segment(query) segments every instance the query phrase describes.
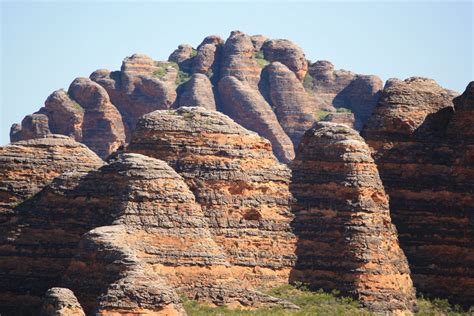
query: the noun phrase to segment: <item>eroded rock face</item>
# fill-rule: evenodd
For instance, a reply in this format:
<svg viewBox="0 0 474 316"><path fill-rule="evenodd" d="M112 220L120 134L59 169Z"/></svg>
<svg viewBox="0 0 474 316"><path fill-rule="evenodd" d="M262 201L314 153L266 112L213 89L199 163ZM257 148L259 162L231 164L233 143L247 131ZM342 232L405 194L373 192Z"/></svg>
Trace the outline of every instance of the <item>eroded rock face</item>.
<svg viewBox="0 0 474 316"><path fill-rule="evenodd" d="M234 77L241 81L245 82L252 88L257 89L260 78L261 69L254 57L254 47L252 43L251 37L239 31L233 31L230 36L226 41L223 49L223 53L220 70L220 78L224 78L228 76Z"/></svg>
<svg viewBox="0 0 474 316"><path fill-rule="evenodd" d="M411 268L413 281L418 291L432 296L449 298L453 302L470 305L474 299L473 253L474 235L472 223L474 204L473 194L474 186L474 175L472 127L473 95L472 82L463 95L455 99L454 110L451 101L453 92L445 90L431 80L419 78L411 78L404 81L392 80L387 84L377 107L362 133L368 143L375 151L376 162L390 200L392 218L399 232L400 243L406 254Z"/></svg>
<svg viewBox="0 0 474 316"><path fill-rule="evenodd" d="M54 178L64 172L78 170L89 170L102 164L102 160L85 146L76 142L68 137L60 135L49 135L46 137L16 142L6 146L0 147L0 213L2 217L11 214L13 208L27 198L38 192Z"/></svg>
<svg viewBox="0 0 474 316"><path fill-rule="evenodd" d="M105 89L98 84L88 78L76 78L70 85L68 93L74 99L85 109L82 126L82 142L103 158L105 158L119 147L125 143L125 132L121 115L115 107L110 101L109 97Z"/></svg>
<svg viewBox="0 0 474 316"><path fill-rule="evenodd" d="M268 72L269 92L272 106L280 124L291 139L296 149L303 134L313 125L316 120L314 113L316 106L313 99L308 94L301 83L293 72L280 62L274 62L264 69Z"/></svg>
<svg viewBox="0 0 474 316"><path fill-rule="evenodd" d="M213 87L208 77L204 74L196 73L185 83L179 88L183 90L182 91L179 96L179 106L201 106L206 108L210 110L216 110L215 98L214 97Z"/></svg>
<svg viewBox="0 0 474 316"><path fill-rule="evenodd" d="M237 122L246 128L255 132L271 141L275 155L282 161L287 162L291 161L294 157L294 151L293 144L290 139L281 126L276 116L271 107L259 92L246 83L239 80L236 77L229 76L222 78L219 82L218 89L221 99L221 110Z"/></svg>
<svg viewBox="0 0 474 316"><path fill-rule="evenodd" d="M292 279L311 283L314 288L335 289L358 298L363 305L376 312L406 313L414 309L415 295L406 258L398 244L396 229L390 219L388 199L383 187L369 148L356 131L344 125L326 122L320 122L307 132L301 141L297 155L291 166L293 172L291 190L296 200L294 209L295 217L292 225L298 238L297 250L298 260Z"/></svg>
<svg viewBox="0 0 474 316"><path fill-rule="evenodd" d="M380 96L383 85L382 81L376 76L359 75L349 71L343 70L335 70L333 64L328 61L320 60L310 65L308 75L312 78L311 83L312 91L314 92L319 108L325 108L329 109L332 107L340 108L340 107L349 109L355 114L355 128L360 131L369 117L376 105Z"/></svg>
<svg viewBox="0 0 474 316"><path fill-rule="evenodd" d="M10 138L12 142L37 138L41 138L51 134L48 123L48 118L46 115L38 113L27 115L22 121L20 127L18 124L14 124L11 129L10 134Z"/></svg>
<svg viewBox="0 0 474 316"><path fill-rule="evenodd" d="M285 281L294 262L294 236L291 232L289 224L292 218L289 206L290 194L288 190L289 170L275 159L272 153L270 143L258 135L243 128L221 113L208 111L203 108L181 108L175 111L157 111L143 116L138 125L127 151L135 152L165 160L182 176L195 196L209 222L211 232L215 241L225 252L234 274L242 284L269 286L273 284L280 284Z"/></svg>
<svg viewBox="0 0 474 316"><path fill-rule="evenodd" d="M263 43L262 48L266 59L272 62L279 62L287 66L290 70L294 72L299 80L302 80L306 74L308 70L308 63L305 57L305 55L301 48L296 45L289 40L281 39L275 39L273 40L268 40Z"/></svg>
<svg viewBox="0 0 474 316"><path fill-rule="evenodd" d="M85 316L84 312L82 308L74 294L71 290L64 288L60 288L56 287L48 290L43 300L43 306L41 312L41 316Z"/></svg>
<svg viewBox="0 0 474 316"><path fill-rule="evenodd" d="M70 97L66 91L61 89L54 92L49 96L45 102L45 107L39 111L48 116L49 127L52 133L65 135L73 138L77 141L82 141L82 128L84 116L84 110L80 104L70 98Z"/></svg>
<svg viewBox="0 0 474 316"><path fill-rule="evenodd" d="M127 140L134 128L137 120L142 115L158 109L167 109L176 101L176 80L178 72L174 65L168 62L156 62L146 55L140 54L135 54L124 59L120 72L112 72L103 70L99 70L91 74L90 78L105 88L113 104L117 107L123 118L126 128Z"/></svg>
<svg viewBox="0 0 474 316"><path fill-rule="evenodd" d="M198 46L196 55L193 60L192 72L206 74L210 77L214 76L214 74L217 79L219 75L219 67L222 50L224 45L224 41L218 36L213 35L205 38L202 43Z"/></svg>
<svg viewBox="0 0 474 316"><path fill-rule="evenodd" d="M337 113L331 113L326 116L322 119L322 121L335 123L344 124L351 128L355 128L355 121L354 114L352 113L339 113L335 112Z"/></svg>

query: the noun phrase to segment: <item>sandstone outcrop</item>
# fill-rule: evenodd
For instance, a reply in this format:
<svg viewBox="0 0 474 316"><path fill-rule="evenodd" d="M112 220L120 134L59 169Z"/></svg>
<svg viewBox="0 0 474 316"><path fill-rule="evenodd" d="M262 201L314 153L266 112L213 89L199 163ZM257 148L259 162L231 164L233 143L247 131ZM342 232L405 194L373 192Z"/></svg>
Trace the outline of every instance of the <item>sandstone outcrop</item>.
<svg viewBox="0 0 474 316"><path fill-rule="evenodd" d="M335 112L337 113L331 113L325 116L322 120L322 121L329 122L344 124L351 128L355 128L355 121L354 114L352 113L339 113Z"/></svg>
<svg viewBox="0 0 474 316"><path fill-rule="evenodd" d="M158 109L167 109L175 102L176 96L176 81L178 72L176 64L165 62L156 62L146 55L140 54L135 54L124 59L120 72L112 72L105 70L99 70L91 74L90 78L105 88L110 97L111 102L117 107L123 118L127 133L127 140L134 128L137 120L142 115Z"/></svg>
<svg viewBox="0 0 474 316"><path fill-rule="evenodd" d="M375 107L380 96L383 85L382 81L376 76L359 75L349 71L343 70L334 70L334 66L331 62L322 60L314 63L309 66L308 75L311 76L311 82L309 87L314 93L318 101L318 108L329 108L333 107L350 109L355 114L355 128L360 131Z"/></svg>
<svg viewBox="0 0 474 316"><path fill-rule="evenodd" d="M90 148L101 157L105 158L119 147L125 143L125 132L122 117L110 100L106 90L98 84L88 78L76 78L69 87L68 94L82 106L85 110L82 124L82 142Z"/></svg>
<svg viewBox="0 0 474 316"><path fill-rule="evenodd" d="M216 79L219 74L219 66L222 50L224 45L224 41L218 36L213 36L209 36L204 39L202 43L198 46L196 55L193 59L192 72L195 73L201 73L209 75L211 78L215 75Z"/></svg>
<svg viewBox="0 0 474 316"><path fill-rule="evenodd" d="M223 53L220 68L220 78L224 78L228 76L234 77L241 81L245 82L252 88L257 89L260 78L261 68L254 57L254 47L250 36L238 31L233 31L230 36L226 41L223 49Z"/></svg>
<svg viewBox="0 0 474 316"><path fill-rule="evenodd" d="M281 126L276 116L271 107L259 92L259 91L253 88L245 82L241 81L235 77L229 76L222 78L219 82L218 89L221 100L221 110L244 127L248 129L256 132L263 137L267 138L272 144L275 155L282 161L286 162L291 161L294 157L294 151L293 144L290 139Z"/></svg>
<svg viewBox="0 0 474 316"><path fill-rule="evenodd" d="M320 122L307 132L302 139L295 159L291 165L293 174L290 188L296 200L294 209L295 218L292 224L294 231L298 238L298 244L296 252L298 259L292 278L300 281L309 282L312 287L328 289L339 289L342 293L354 296L360 300L363 305L375 312L408 313L414 309L415 293L410 276L410 271L405 257L398 244L396 229L390 219L388 198L385 192L369 148L356 131L344 125L326 122Z"/></svg>
<svg viewBox="0 0 474 316"><path fill-rule="evenodd" d="M413 280L417 290L430 296L448 298L453 302L459 303L469 306L474 301L474 248L472 220L474 205L473 193L474 165L473 161L472 112L474 108L472 82L463 95L455 99L453 109L451 99L454 92L443 89L432 80L420 78L411 78L404 81L390 80L387 84L378 105L363 131L363 135L370 146L374 148L376 160L385 187L390 199L392 218L398 229L400 241L410 264Z"/></svg>
<svg viewBox="0 0 474 316"><path fill-rule="evenodd" d="M294 72L299 80L303 80L308 70L308 63L305 57L305 55L301 48L296 45L289 40L281 39L276 39L272 40L268 40L263 43L262 48L266 60L273 62L279 62L287 66L290 70Z"/></svg>
<svg viewBox="0 0 474 316"><path fill-rule="evenodd" d="M36 113L35 114L27 115L22 121L20 126L17 124L12 127L10 133L10 138L12 142L31 139L36 138L41 138L51 134L48 123L48 118L45 114Z"/></svg>
<svg viewBox="0 0 474 316"><path fill-rule="evenodd" d="M293 72L280 62L273 62L264 69L268 72L269 90L271 104L280 124L292 141L296 149L303 134L313 125L316 120L314 113L316 106L313 99L308 94L301 83Z"/></svg>
<svg viewBox="0 0 474 316"><path fill-rule="evenodd" d="M290 174L288 169L277 161L273 155L269 141L243 128L221 113L210 111L197 107L192 107L169 111L157 111L141 117L127 151L135 152L167 161L184 179L195 196L209 222L210 229L217 244L224 249L236 277L244 284L269 286L286 282L291 268L295 261L294 252L295 240L289 226L292 216L289 207L290 194L288 188Z"/></svg>
<svg viewBox="0 0 474 316"><path fill-rule="evenodd" d="M89 170L102 164L102 160L85 146L76 142L68 137L60 135L48 135L48 137L16 142L6 146L0 147L0 212L3 222L8 216L12 214L14 207L39 191L45 186L50 183L53 178L65 172L77 170Z"/></svg>
<svg viewBox="0 0 474 316"><path fill-rule="evenodd" d="M77 141L82 141L82 127L84 115L84 109L76 101L72 100L66 91L61 89L54 92L49 96L45 102L45 107L40 110L40 113L43 113L48 116L48 120L49 128L53 134L60 134L72 137Z"/></svg>
<svg viewBox="0 0 474 316"><path fill-rule="evenodd" d="M197 73L193 75L192 74L191 78L178 89L179 93L179 98L178 100L179 106L201 106L206 108L210 110L216 110L215 98L214 97L213 87L208 77L203 74Z"/></svg>
<svg viewBox="0 0 474 316"><path fill-rule="evenodd" d="M64 288L59 288L55 287L48 290L43 300L43 306L41 312L41 316L85 316L84 312L82 308L74 294L71 290Z"/></svg>

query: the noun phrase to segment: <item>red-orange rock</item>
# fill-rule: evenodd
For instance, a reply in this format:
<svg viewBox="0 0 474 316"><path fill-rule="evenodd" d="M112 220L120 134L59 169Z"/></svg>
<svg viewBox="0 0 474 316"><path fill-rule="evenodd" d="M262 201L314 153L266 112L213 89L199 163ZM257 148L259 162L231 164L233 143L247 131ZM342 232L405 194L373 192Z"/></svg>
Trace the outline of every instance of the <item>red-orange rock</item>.
<svg viewBox="0 0 474 316"><path fill-rule="evenodd" d="M272 62L278 61L287 66L291 70L295 73L299 80L303 80L308 70L308 63L305 57L305 55L301 48L296 45L289 40L281 39L275 39L271 40L268 40L263 43L262 49L264 53L265 59L266 59Z"/></svg>
<svg viewBox="0 0 474 316"><path fill-rule="evenodd" d="M415 292L413 288L407 261L398 243L396 230L390 219L388 199L383 187L369 148L356 131L344 125L326 122L320 122L307 132L302 139L295 159L291 165L293 174L290 188L297 202L294 208L295 218L292 224L294 231L298 238L297 251L298 259L292 279L307 282L314 288L339 289L342 293L354 296L365 306L374 312L409 313L413 310L415 299Z"/></svg>
<svg viewBox="0 0 474 316"><path fill-rule="evenodd" d="M400 243L406 254L411 268L413 281L418 291L430 296L447 298L454 302L469 306L474 301L474 233L472 225L472 218L474 207L474 144L472 136L473 108L474 108L472 82L463 95L455 99L454 110L451 101L453 92L444 89L431 80L420 78L411 78L404 81L392 80L387 84L378 105L362 133L368 143L375 151L376 162L390 200L392 218L399 232Z"/></svg>
<svg viewBox="0 0 474 316"><path fill-rule="evenodd" d="M103 158L105 158L119 147L125 143L125 132L122 120L122 116L111 102L105 89L98 84L88 78L76 78L71 84L68 92L71 97L78 102L85 111L82 126L82 142Z"/></svg>

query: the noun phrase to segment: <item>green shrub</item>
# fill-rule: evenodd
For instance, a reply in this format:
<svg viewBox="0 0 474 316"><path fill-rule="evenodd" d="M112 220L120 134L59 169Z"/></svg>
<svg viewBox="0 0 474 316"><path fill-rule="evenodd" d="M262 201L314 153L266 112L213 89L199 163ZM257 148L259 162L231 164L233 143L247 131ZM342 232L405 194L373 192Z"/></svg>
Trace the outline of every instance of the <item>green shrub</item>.
<svg viewBox="0 0 474 316"><path fill-rule="evenodd" d="M352 113L352 111L350 109L341 107L336 109L337 113Z"/></svg>
<svg viewBox="0 0 474 316"><path fill-rule="evenodd" d="M303 81L303 85L307 93L313 93L313 78L307 73L304 78Z"/></svg>
<svg viewBox="0 0 474 316"><path fill-rule="evenodd" d="M323 110L317 110L315 113L316 117L318 121L322 120L327 116L332 113L334 112Z"/></svg>
<svg viewBox="0 0 474 316"><path fill-rule="evenodd" d="M193 48L191 53L191 57L195 57L198 53L198 51L197 50Z"/></svg>
<svg viewBox="0 0 474 316"><path fill-rule="evenodd" d="M187 73L183 71L179 70L178 73L176 80L176 85L178 86L186 82L190 79L190 75Z"/></svg>
<svg viewBox="0 0 474 316"><path fill-rule="evenodd" d="M253 56L257 63L260 67L261 68L263 68L270 63L269 61L265 59L263 51L258 51L253 54Z"/></svg>

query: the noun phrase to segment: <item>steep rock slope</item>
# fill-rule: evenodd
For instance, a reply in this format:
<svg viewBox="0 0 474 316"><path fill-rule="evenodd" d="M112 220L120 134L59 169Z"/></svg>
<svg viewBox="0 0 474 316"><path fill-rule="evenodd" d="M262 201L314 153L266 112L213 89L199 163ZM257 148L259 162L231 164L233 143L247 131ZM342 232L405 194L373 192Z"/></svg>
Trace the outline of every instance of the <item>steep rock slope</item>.
<svg viewBox="0 0 474 316"><path fill-rule="evenodd" d="M80 171L89 170L102 164L102 160L85 146L76 142L68 137L60 135L48 135L48 137L16 142L6 146L0 147L0 212L1 222L5 220L14 213L13 208L26 199L38 192L45 186L51 182L53 178L65 172L72 171Z"/></svg>
<svg viewBox="0 0 474 316"><path fill-rule="evenodd" d="M437 297L446 297L456 302L468 305L474 301L474 233L472 224L474 205L474 171L472 127L473 113L473 83L470 83L463 95L455 99L453 109L451 100L454 93L438 86L434 81L421 78L411 78L404 81L394 80L388 82L376 110L363 131L363 135L370 146L374 148L377 165L391 202L392 218L398 229L401 244L410 263L414 284L420 292Z"/></svg>
<svg viewBox="0 0 474 316"><path fill-rule="evenodd" d="M268 285L286 282L291 268L295 261L294 250L295 240L289 225L292 217L289 207L290 194L288 188L290 175L288 169L277 161L273 155L270 143L256 134L243 128L221 113L193 107L169 111L157 111L143 116L126 151L135 152L165 160L183 177L203 209L216 243L223 248L236 272L241 274L241 283Z"/></svg>
<svg viewBox="0 0 474 316"><path fill-rule="evenodd" d="M43 304L41 312L41 316L85 316L84 312L73 292L68 289L64 288L57 288L52 288L47 291L43 300Z"/></svg>
<svg viewBox="0 0 474 316"><path fill-rule="evenodd" d="M298 238L297 254L298 259L292 279L307 282L315 288L338 289L359 299L363 305L376 312L409 312L414 308L415 296L407 261L398 243L396 230L390 219L388 200L383 187L369 148L356 131L344 125L325 122L320 122L305 134L299 147L297 155L291 166L293 172L291 190L296 200L294 209L295 217L292 225Z"/></svg>
<svg viewBox="0 0 474 316"><path fill-rule="evenodd" d="M341 107L349 109L354 113L356 121L355 126L357 130L361 130L363 125L367 120L375 107L380 96L383 85L381 79L376 76L359 75L349 71L343 70L334 70L334 66L331 62L322 60L314 63L309 66L308 74L311 78L308 89L309 87L318 99L320 108L329 108L333 106L337 108Z"/></svg>

